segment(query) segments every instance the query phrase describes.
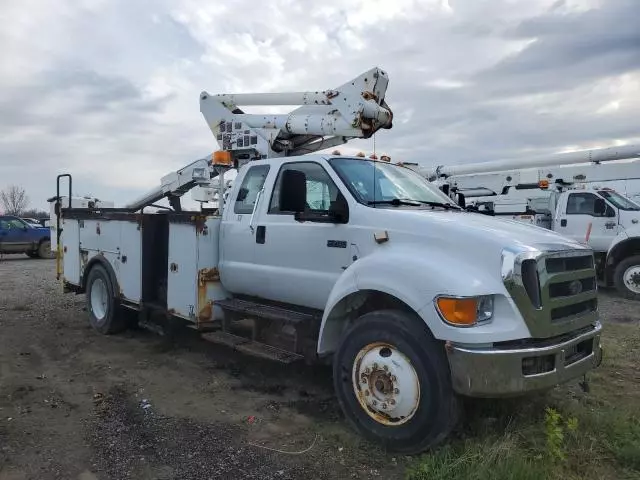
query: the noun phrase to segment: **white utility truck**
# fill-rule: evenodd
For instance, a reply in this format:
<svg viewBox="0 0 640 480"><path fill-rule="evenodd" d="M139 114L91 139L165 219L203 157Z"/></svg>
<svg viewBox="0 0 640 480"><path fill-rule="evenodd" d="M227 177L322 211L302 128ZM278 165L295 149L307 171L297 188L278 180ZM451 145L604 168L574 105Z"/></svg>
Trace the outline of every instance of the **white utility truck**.
<svg viewBox="0 0 640 480"><path fill-rule="evenodd" d="M62 260L58 274L66 290L85 294L90 324L105 335L125 329L129 310L140 323L182 322L201 331L203 337L243 352L289 363L303 360L332 363L336 396L346 418L366 437L398 452L417 453L444 439L458 419L460 396L497 397L527 394L584 376L601 362L600 328L593 249L556 233L463 210L436 187L408 168L366 158L307 152L341 144L352 138L368 138L381 128L392 128L392 112L384 101L388 80L386 73L376 67L334 90L289 94L201 95L201 111L222 149L162 179L161 186L124 208L70 208L55 200L60 223L58 246ZM179 197L199 185L206 191L213 179L224 190L224 172L232 167L238 170L227 199L211 211L181 211ZM239 104L302 104L288 115L244 115ZM167 196L174 209L140 214L140 209Z"/></svg>
<svg viewBox="0 0 640 480"><path fill-rule="evenodd" d="M616 191L595 181L600 178L605 185L608 181L623 180L618 174L633 174L628 165L634 166L635 162L622 163L618 161L640 158L640 145L625 146L567 153L521 160L486 162L462 165L442 166L430 171L416 168L450 194L462 195L467 206L483 213L534 224L587 244L594 249L599 280L608 286L614 286L619 293L627 298L640 300L640 205ZM564 165L582 164L578 174L568 167L525 171L527 167L537 166L542 167L549 164ZM500 193L491 190L491 183L497 178L504 182ZM609 161L615 163L616 169L604 170ZM518 164L524 169L514 175L513 170ZM592 161L592 168L587 168L583 163ZM547 172L542 179L540 172Z"/></svg>

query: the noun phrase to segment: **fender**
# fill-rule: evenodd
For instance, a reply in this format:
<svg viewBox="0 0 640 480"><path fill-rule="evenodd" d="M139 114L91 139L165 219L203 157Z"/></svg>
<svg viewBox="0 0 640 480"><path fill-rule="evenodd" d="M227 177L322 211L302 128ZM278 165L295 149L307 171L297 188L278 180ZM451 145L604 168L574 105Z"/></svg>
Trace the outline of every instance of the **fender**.
<svg viewBox="0 0 640 480"><path fill-rule="evenodd" d="M83 270L81 279L82 291L85 291L87 286L86 283L88 276L84 272L90 272L90 270L94 265L99 264L104 267L108 274L111 280L114 291L117 297L121 297L121 292L118 280L114 270L110 263L102 254L98 253L92 257Z"/></svg>
<svg viewBox="0 0 640 480"><path fill-rule="evenodd" d="M618 234L612 241L607 252L607 256L611 256L614 251L619 249L621 243L625 242L628 240L640 240L640 226L636 226L629 228L627 228Z"/></svg>
<svg viewBox="0 0 640 480"><path fill-rule="evenodd" d="M612 283L615 268L621 260L630 256L640 254L640 226L636 227L632 227L621 232L614 238L607 252L605 267L605 277L608 284Z"/></svg>
<svg viewBox="0 0 640 480"><path fill-rule="evenodd" d="M344 314L340 307L343 300L359 291L380 292L400 301L422 318L437 339L474 343L486 341L490 342L530 336L528 330L522 318L509 297L499 275L500 267L498 256L495 271L484 269L476 262L475 266L466 260L467 252L451 258L451 250L446 251L443 247L438 248L404 244L386 247L356 261L342 275L333 287L325 308L320 329L317 349L319 355L328 354L336 348L344 326ZM502 320L471 328L459 328L448 325L440 319L433 302L437 295L450 293L459 296L470 296L492 294L497 295L494 310L505 314Z"/></svg>

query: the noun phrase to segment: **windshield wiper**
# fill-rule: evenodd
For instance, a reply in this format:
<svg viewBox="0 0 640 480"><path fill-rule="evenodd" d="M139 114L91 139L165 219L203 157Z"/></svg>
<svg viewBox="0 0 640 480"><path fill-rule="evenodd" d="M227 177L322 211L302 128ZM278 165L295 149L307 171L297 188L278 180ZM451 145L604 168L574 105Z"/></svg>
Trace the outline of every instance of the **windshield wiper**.
<svg viewBox="0 0 640 480"><path fill-rule="evenodd" d="M394 198L390 200L385 200L369 201L368 205L384 204L396 206L402 205L415 206L426 205L434 207L441 207L447 209L453 209L451 208L461 209L461 207L453 204L449 204L441 202L426 201L420 200L406 199Z"/></svg>
<svg viewBox="0 0 640 480"><path fill-rule="evenodd" d="M420 202L421 204L430 206L435 207L441 207L446 209L450 209L454 208L457 209L461 209L461 207L457 205L448 203L438 202L429 201L415 200L415 202Z"/></svg>
<svg viewBox="0 0 640 480"><path fill-rule="evenodd" d="M370 205L389 205L398 206L402 205L413 206L420 206L421 204L420 202L412 200L406 200L398 198L394 198L390 200L384 200L368 201L367 204Z"/></svg>

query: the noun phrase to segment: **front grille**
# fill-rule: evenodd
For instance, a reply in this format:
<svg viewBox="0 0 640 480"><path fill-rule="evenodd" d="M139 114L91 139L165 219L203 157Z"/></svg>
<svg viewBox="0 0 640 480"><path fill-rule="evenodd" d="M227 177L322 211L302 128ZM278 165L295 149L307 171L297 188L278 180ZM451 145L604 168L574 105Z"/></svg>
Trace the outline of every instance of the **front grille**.
<svg viewBox="0 0 640 480"><path fill-rule="evenodd" d="M577 294L578 293L596 290L597 286L595 277L591 277L578 280L571 280L555 283L549 285L549 296L552 298L561 297L565 297Z"/></svg>
<svg viewBox="0 0 640 480"><path fill-rule="evenodd" d="M593 268L593 256L589 255L584 255L586 256L546 258L546 269L548 273L556 273L579 270L588 269Z"/></svg>
<svg viewBox="0 0 640 480"><path fill-rule="evenodd" d="M551 320L555 322L572 316L580 315L591 312L595 312L597 309L597 299L591 299L586 301L582 302L551 309Z"/></svg>
<svg viewBox="0 0 640 480"><path fill-rule="evenodd" d="M546 338L575 330L593 323L597 320L597 283L593 253L589 250L575 250L541 252L534 254L527 254L516 260L515 277L505 283L522 314L534 338Z"/></svg>

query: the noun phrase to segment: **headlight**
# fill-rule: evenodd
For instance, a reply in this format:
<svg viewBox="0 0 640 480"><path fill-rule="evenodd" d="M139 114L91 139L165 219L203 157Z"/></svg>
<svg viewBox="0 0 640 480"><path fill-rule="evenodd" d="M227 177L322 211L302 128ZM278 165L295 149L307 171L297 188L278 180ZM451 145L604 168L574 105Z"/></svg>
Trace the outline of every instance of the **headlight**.
<svg viewBox="0 0 640 480"><path fill-rule="evenodd" d="M458 297L440 296L436 298L436 307L438 312L444 321L454 326L465 327L473 326L490 320L493 316L494 304L494 299L492 295L487 296L467 297Z"/></svg>
<svg viewBox="0 0 640 480"><path fill-rule="evenodd" d="M483 322L491 319L493 315L494 305L494 297L490 295L488 296L484 296L478 297L477 310L477 322Z"/></svg>

